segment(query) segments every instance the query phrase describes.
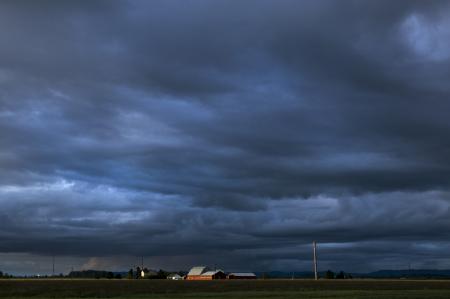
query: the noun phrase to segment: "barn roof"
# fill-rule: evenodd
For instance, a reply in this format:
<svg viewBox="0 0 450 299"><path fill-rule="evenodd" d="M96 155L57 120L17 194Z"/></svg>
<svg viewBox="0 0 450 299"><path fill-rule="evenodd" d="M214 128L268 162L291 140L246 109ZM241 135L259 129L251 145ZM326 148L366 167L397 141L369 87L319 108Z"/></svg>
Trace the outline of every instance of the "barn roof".
<svg viewBox="0 0 450 299"><path fill-rule="evenodd" d="M215 271L209 271L205 272L202 274L200 275L205 276L212 276L218 273L219 272L225 273L221 270L217 270Z"/></svg>
<svg viewBox="0 0 450 299"><path fill-rule="evenodd" d="M188 275L201 275L205 272L209 270L207 267L203 266L196 266L198 267L194 267L189 271Z"/></svg>

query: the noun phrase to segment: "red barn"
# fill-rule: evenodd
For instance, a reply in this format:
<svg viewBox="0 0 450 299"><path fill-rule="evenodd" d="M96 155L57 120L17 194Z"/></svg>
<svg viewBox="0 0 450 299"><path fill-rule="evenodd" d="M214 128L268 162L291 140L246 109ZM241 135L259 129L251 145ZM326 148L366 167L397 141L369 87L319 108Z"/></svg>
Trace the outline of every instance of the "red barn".
<svg viewBox="0 0 450 299"><path fill-rule="evenodd" d="M226 279L226 277L225 273L221 270L210 271L207 267L200 266L202 267L193 267L189 272L186 277L186 280L209 280Z"/></svg>

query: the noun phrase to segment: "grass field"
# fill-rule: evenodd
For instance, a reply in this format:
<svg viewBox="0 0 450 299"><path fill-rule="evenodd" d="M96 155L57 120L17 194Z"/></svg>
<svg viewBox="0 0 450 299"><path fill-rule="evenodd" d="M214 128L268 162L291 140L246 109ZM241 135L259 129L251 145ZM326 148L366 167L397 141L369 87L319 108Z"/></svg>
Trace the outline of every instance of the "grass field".
<svg viewBox="0 0 450 299"><path fill-rule="evenodd" d="M282 298L399 298L450 298L450 281L429 281L391 280L352 280L340 281L284 280L230 281L177 281L155 280L52 280L0 280L0 298L132 298L164 298L168 299L177 298Z"/></svg>

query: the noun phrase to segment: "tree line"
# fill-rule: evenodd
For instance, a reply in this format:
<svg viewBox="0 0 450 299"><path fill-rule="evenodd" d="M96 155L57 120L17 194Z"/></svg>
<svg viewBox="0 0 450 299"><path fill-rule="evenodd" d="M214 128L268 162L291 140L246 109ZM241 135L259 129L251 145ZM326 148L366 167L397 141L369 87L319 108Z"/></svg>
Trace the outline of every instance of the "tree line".
<svg viewBox="0 0 450 299"><path fill-rule="evenodd" d="M11 278L14 276L7 274L9 273L3 273L1 270L0 273L0 279L4 279Z"/></svg>
<svg viewBox="0 0 450 299"><path fill-rule="evenodd" d="M342 271L341 271L338 273L337 274L330 270L327 270L326 274L325 272L325 278L328 279L351 279L353 278L351 274L350 273L346 273Z"/></svg>

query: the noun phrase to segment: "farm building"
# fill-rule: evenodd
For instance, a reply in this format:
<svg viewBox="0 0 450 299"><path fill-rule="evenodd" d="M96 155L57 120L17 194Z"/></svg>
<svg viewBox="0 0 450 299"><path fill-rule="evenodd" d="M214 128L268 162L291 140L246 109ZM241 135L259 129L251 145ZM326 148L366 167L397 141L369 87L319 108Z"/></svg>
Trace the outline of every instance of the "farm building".
<svg viewBox="0 0 450 299"><path fill-rule="evenodd" d="M222 270L218 270L212 271L206 267L200 266L202 267L193 267L189 272L186 277L186 280L211 280L222 279L226 279L226 275Z"/></svg>
<svg viewBox="0 0 450 299"><path fill-rule="evenodd" d="M142 270L140 274L141 278L148 278L157 276L159 274L156 271L144 269L145 270Z"/></svg>
<svg viewBox="0 0 450 299"><path fill-rule="evenodd" d="M227 275L228 280L229 279L255 279L257 278L255 274L253 273L231 273Z"/></svg>
<svg viewBox="0 0 450 299"><path fill-rule="evenodd" d="M201 278L201 280L213 280L222 279L226 279L226 274L221 270L217 270L215 271L209 271L204 273L200 276Z"/></svg>
<svg viewBox="0 0 450 299"><path fill-rule="evenodd" d="M186 277L187 280L196 280L197 277L201 276L202 273L209 271L208 267L200 266L198 267L193 267L188 273Z"/></svg>
<svg viewBox="0 0 450 299"><path fill-rule="evenodd" d="M168 280L183 280L183 277L176 273L174 274L169 274L167 277Z"/></svg>

